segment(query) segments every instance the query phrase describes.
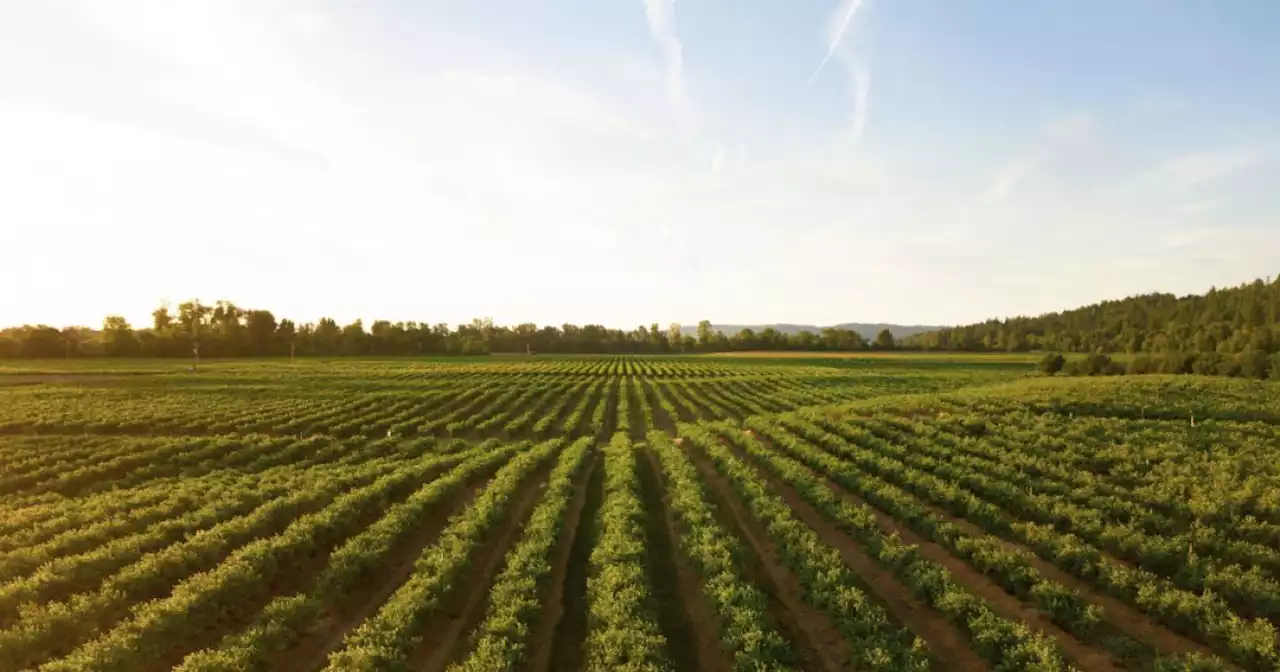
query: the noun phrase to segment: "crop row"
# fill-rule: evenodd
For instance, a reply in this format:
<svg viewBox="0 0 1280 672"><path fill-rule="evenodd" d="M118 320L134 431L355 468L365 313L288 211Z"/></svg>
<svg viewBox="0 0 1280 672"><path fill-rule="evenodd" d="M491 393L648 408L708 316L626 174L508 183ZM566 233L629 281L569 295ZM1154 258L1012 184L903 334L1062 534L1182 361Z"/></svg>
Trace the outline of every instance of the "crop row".
<svg viewBox="0 0 1280 672"><path fill-rule="evenodd" d="M99 589L76 594L63 601L45 603L24 612L19 620L0 634L0 667L24 668L44 657L67 655L50 669L137 669L141 660L159 655L187 631L245 602L269 585L269 578L297 560L344 538L363 514L383 507L413 485L442 468L467 458L467 452L412 461L384 457L357 467L316 476L309 484L296 484L290 496L263 504L248 515L226 521L161 550L144 555L104 581Z"/></svg>
<svg viewBox="0 0 1280 672"><path fill-rule="evenodd" d="M417 559L412 573L375 614L346 636L341 645L329 658L327 670L376 670L403 667L415 649L421 635L421 628L430 616L437 611L448 592L469 568L472 551L480 545L493 527L510 513L516 492L541 464L561 450L563 440L551 440L519 454L498 471L493 480L462 514L453 519L437 541Z"/></svg>
<svg viewBox="0 0 1280 672"><path fill-rule="evenodd" d="M849 441L849 436L867 440L864 433L815 414L805 419L781 415L784 426L838 456L845 463L879 477L981 527L989 533L1023 544L1045 559L1090 584L1129 603L1171 629L1188 634L1218 649L1230 659L1251 669L1266 669L1277 660L1275 630L1264 621L1252 621L1238 617L1221 598L1208 593L1201 595L1182 590L1157 575L1116 562L1075 535L1063 534L1049 526L1020 522L1003 509L983 498L986 493L964 486L977 474L943 467L928 458L918 459L909 451L885 442L873 442L871 449Z"/></svg>

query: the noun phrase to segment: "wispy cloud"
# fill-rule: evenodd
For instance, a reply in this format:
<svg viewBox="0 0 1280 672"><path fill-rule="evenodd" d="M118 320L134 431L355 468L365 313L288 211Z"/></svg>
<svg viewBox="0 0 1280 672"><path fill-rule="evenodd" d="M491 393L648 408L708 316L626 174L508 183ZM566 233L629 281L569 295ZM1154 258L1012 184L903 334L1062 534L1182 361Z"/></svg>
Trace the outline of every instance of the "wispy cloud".
<svg viewBox="0 0 1280 672"><path fill-rule="evenodd" d="M868 118L871 84L870 69L864 59L859 57L846 42L845 37L849 32L855 16L863 5L865 0L842 0L841 4L828 15L827 30L826 54L807 82L812 87L833 56L837 58L849 74L850 89L853 105L849 131L854 141L860 138L866 127Z"/></svg>
<svg viewBox="0 0 1280 672"><path fill-rule="evenodd" d="M1260 157L1256 151L1239 149L1224 149L1191 153L1166 161L1155 170L1157 174L1179 188L1190 188L1225 177L1242 169L1255 162Z"/></svg>
<svg viewBox="0 0 1280 672"><path fill-rule="evenodd" d="M864 0L842 0L841 5L828 16L828 29L827 52L823 59L809 80L809 86L815 82L829 61L840 46L853 18L863 4Z"/></svg>
<svg viewBox="0 0 1280 672"><path fill-rule="evenodd" d="M644 0L645 12L650 34L660 52L663 61L668 98L682 125L687 123L687 115L684 80L682 44L675 34L674 27L674 18L675 0Z"/></svg>
<svg viewBox="0 0 1280 672"><path fill-rule="evenodd" d="M1064 156L1069 156L1076 150L1096 143L1098 135L1098 122L1092 114L1087 112L1080 112L1069 115L1053 118L1041 125L1035 147L1027 155L1009 163L995 175L993 180L981 196L981 201L989 205L1003 203L1013 195L1020 183L1033 174L1058 161Z"/></svg>
<svg viewBox="0 0 1280 672"><path fill-rule="evenodd" d="M494 73L472 70L451 69L441 74L440 82L446 86L450 100L467 109L467 116L479 115L487 111L533 123L556 123L597 136L642 140L651 140L662 135L661 131L643 120L633 116L606 99L563 81L535 74L513 73Z"/></svg>
<svg viewBox="0 0 1280 672"><path fill-rule="evenodd" d="M722 172L725 160L725 147L722 145L718 145L713 155L710 169L711 175L718 175Z"/></svg>
<svg viewBox="0 0 1280 672"><path fill-rule="evenodd" d="M866 127L869 113L871 82L870 70L864 62L856 58L846 48L840 48L839 53L842 62L849 71L853 104L850 132L854 140L860 138Z"/></svg>
<svg viewBox="0 0 1280 672"><path fill-rule="evenodd" d="M1041 131L1046 141L1058 147L1067 147L1085 145L1094 142L1098 134L1098 124L1096 119L1091 113L1079 112L1071 115L1051 119L1043 125Z"/></svg>
<svg viewBox="0 0 1280 672"><path fill-rule="evenodd" d="M1041 155L1030 159L1012 164L1000 171L982 196L984 202L990 204L998 204L1007 200L1013 193L1018 184L1032 174L1045 159Z"/></svg>
<svg viewBox="0 0 1280 672"><path fill-rule="evenodd" d="M1174 211L1179 214L1199 214L1214 211L1222 208L1225 202L1218 199L1211 199L1186 203L1175 206Z"/></svg>

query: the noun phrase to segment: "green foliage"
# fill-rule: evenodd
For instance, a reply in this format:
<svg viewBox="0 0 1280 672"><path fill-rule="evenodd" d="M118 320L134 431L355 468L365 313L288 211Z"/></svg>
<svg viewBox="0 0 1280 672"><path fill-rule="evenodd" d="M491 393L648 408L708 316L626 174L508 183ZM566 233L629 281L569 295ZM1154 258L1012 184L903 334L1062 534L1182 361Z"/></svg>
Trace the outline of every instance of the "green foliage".
<svg viewBox="0 0 1280 672"><path fill-rule="evenodd" d="M1108 355L1101 353L1091 353L1084 358L1070 361L1062 368L1065 374L1075 376L1095 376L1118 375L1125 372L1125 367L1111 359Z"/></svg>
<svg viewBox="0 0 1280 672"><path fill-rule="evenodd" d="M334 618L363 582L372 577L387 554L404 541L422 524L430 513L477 475L502 465L523 445L510 448L479 452L443 476L423 486L403 502L389 507L379 520L361 533L349 539L331 555L324 569L309 592L274 598L259 614L244 632L227 638L216 646L189 655L178 669L189 672L269 670L273 661L272 654L294 644L304 636L309 628L327 618Z"/></svg>
<svg viewBox="0 0 1280 672"><path fill-rule="evenodd" d="M1203 375L1217 375L1226 369L1229 359L1223 355L1217 352L1202 352L1197 354L1192 364L1192 373Z"/></svg>
<svg viewBox="0 0 1280 672"><path fill-rule="evenodd" d="M655 614L656 606L646 575L647 553L644 534L646 512L641 499L635 449L625 434L615 434L604 449L605 499L600 514L600 535L590 558L590 575L587 582L588 628L585 645L587 670L656 671L670 669L666 640L658 629Z"/></svg>
<svg viewBox="0 0 1280 672"><path fill-rule="evenodd" d="M1228 289L1212 289L1205 294L1179 297L1169 294L1150 294L1108 301L1063 312L985 322L935 331L905 339L906 347L943 350L990 351L1052 350L1077 353L1116 352L1160 354L1183 352L1223 352L1233 354L1252 349L1275 352L1280 348L1280 278L1268 281L1258 280Z"/></svg>
<svg viewBox="0 0 1280 672"><path fill-rule="evenodd" d="M1052 376L1062 370L1066 362L1066 358L1060 353L1054 352L1050 352L1044 354L1039 361L1037 367L1041 373Z"/></svg>
<svg viewBox="0 0 1280 672"><path fill-rule="evenodd" d="M779 548L781 559L798 578L804 591L804 599L827 616L851 645L853 658L848 664L853 668L909 670L929 670L931 663L930 656L923 643L908 632L893 625L883 608L870 599L859 586L859 581L836 550L823 543L812 529L799 520L786 503L759 481L754 472L703 428L690 425L681 425L680 435L706 454L733 488Z"/></svg>
<svg viewBox="0 0 1280 672"><path fill-rule="evenodd" d="M1063 660L1043 618L1127 670L1280 669L1280 464L1280 387L1254 379L1277 360L1259 348L1223 357L1239 367L1240 378L1159 375L1073 378L1025 375L1034 356L1000 357L1009 367L957 357L872 356L838 362L644 357L216 363L197 376L175 375L161 362L43 362L0 365L18 381L55 373L57 382L0 387L0 669L101 670L255 670L327 664L333 669L402 669L410 664L425 629L450 619L441 608L470 589L480 551L501 548L475 629L458 642L454 669L523 669L545 621L550 580L569 527L565 519L603 434L617 427L603 452L604 493L586 563L587 668L667 669L671 664L651 582L667 559L695 580L684 600L699 600L714 617L704 624L736 671L801 667L767 586L754 581L760 561L717 506L728 497L800 588L802 598L840 633L854 669L915 669L948 663L948 651L927 651L880 606L828 534L846 534L923 608L949 620L993 669L1063 669ZM1094 595L1105 595L1213 653L1179 657L1132 637ZM668 513L675 558L654 558L647 525ZM288 659L336 630L345 637L327 662ZM1139 370L1199 362L1195 354L1150 357ZM976 571L1008 596L978 597ZM516 510L533 512L519 528L506 526ZM1023 621L1005 600L1041 614ZM190 305L172 323L197 314Z"/></svg>
<svg viewBox="0 0 1280 672"><path fill-rule="evenodd" d="M1268 377L1270 367L1269 356L1264 350L1252 349L1239 354L1237 358L1240 374L1244 377L1256 379L1264 379Z"/></svg>
<svg viewBox="0 0 1280 672"><path fill-rule="evenodd" d="M346 636L340 648L329 657L327 669L332 671L404 669L421 635L419 630L428 617L440 609L443 599L471 566L471 555L493 528L508 514L516 491L537 467L562 447L563 441L553 440L518 455L499 470L491 483L461 515L454 518L436 543L424 551L415 564L413 573L375 614Z"/></svg>
<svg viewBox="0 0 1280 672"><path fill-rule="evenodd" d="M869 347L860 333L839 327L823 328L817 333L788 334L769 327L757 334L748 329L729 337L704 320L698 324L697 337L682 335L679 324L664 332L656 324L628 331L591 324L538 327L532 323L498 327L488 318L452 327L444 323L374 321L368 328L360 319L344 326L327 317L302 325L288 319L278 319L271 311L242 308L229 301L217 301L213 307L194 300L181 304L175 317L165 305L154 311L152 327L135 330L123 317L107 317L100 331L75 326L60 331L47 325L24 325L0 329L0 358L63 358L93 356L190 358L198 345L201 357L322 356L413 356L434 355L473 356L494 353L637 353L717 352L751 350L856 351ZM876 349L893 349L894 339L886 328L877 339Z"/></svg>
<svg viewBox="0 0 1280 672"><path fill-rule="evenodd" d="M750 424L753 428L769 438L773 445L798 458L794 459L768 449L758 441L730 431L721 430L728 440L737 445L781 479L797 489L811 504L866 547L878 561L902 580L918 598L935 607L969 634L975 649L1000 669L1026 669L1069 670L1056 645L1047 637L997 615L981 600L969 593L953 579L949 571L919 556L914 548L906 544L896 535L887 535L880 530L873 509L839 498L805 463L814 466L818 472L845 485L855 485L859 479L849 477L847 468L837 460L780 429L773 421L761 417ZM987 553L980 557L987 565L982 569L990 574L998 567L991 553L1008 555L995 544L988 544ZM921 517L928 515L900 498L892 501L898 506L884 508L895 513L909 512ZM1087 620L1084 603L1067 592L1066 597L1076 611L1069 619ZM880 491L869 491L874 498Z"/></svg>
<svg viewBox="0 0 1280 672"><path fill-rule="evenodd" d="M744 576L742 566L745 552L737 540L720 525L694 465L665 433L655 431L648 433L648 441L657 455L666 481L674 515L682 525L680 540L681 551L693 562L702 577L703 596L719 616L720 636L725 650L733 659L735 669L744 672L752 670L782 670L795 668L796 655L768 615L767 596Z"/></svg>
<svg viewBox="0 0 1280 672"><path fill-rule="evenodd" d="M528 664L528 649L531 635L541 620L552 567L552 555L561 536L567 532L563 523L575 491L575 481L593 453L591 438L582 438L563 453L540 503L525 526L521 540L506 556L504 568L490 592L488 613L475 634L475 645L466 659L450 668L452 672L488 672L519 669Z"/></svg>

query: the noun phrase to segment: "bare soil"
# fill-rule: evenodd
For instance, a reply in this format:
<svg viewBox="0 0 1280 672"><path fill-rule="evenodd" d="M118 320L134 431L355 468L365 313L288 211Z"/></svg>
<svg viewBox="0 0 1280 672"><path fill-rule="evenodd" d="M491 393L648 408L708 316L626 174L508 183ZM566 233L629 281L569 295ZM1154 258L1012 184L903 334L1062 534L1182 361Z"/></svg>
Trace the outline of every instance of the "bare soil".
<svg viewBox="0 0 1280 672"><path fill-rule="evenodd" d="M546 597L542 618L530 644L528 660L532 661L531 671L549 671L560 622L567 612L566 597L566 587L571 557L588 503L591 483L598 468L599 458L594 456L585 468L564 521L562 534L554 551L549 593Z"/></svg>
<svg viewBox="0 0 1280 672"><path fill-rule="evenodd" d="M976 524L952 514L941 507L912 495L915 500L938 517L956 525L968 533L977 536L986 536L998 540L1007 550L1024 554L1028 563L1044 577L1077 591L1088 602L1104 609L1104 621L1118 631L1162 653L1175 654L1197 653L1207 655L1214 655L1210 648L1186 637L1156 622L1136 608L1116 598L1107 595L1091 585L1039 556L1034 550L1026 547L1015 541L988 533ZM1132 569L1134 565L1099 549L1102 556L1112 563ZM1005 518L1010 522L1018 522L1017 518L1006 513Z"/></svg>
<svg viewBox="0 0 1280 672"><path fill-rule="evenodd" d="M506 553L516 540L543 493L554 462L550 460L520 487L503 521L486 539L478 553L472 557L472 569L460 585L454 586L440 611L427 621L422 630L423 636L409 660L409 667L415 670L442 671L450 663L460 659L466 654L471 634L484 617L489 603L489 597L494 580L503 567Z"/></svg>
<svg viewBox="0 0 1280 672"><path fill-rule="evenodd" d="M802 662L801 669L835 671L844 669L851 658L851 648L827 617L804 601L804 591L796 577L783 563L776 545L761 524L756 520L725 478L717 472L709 459L698 450L687 450L688 454L702 477L722 523L739 538L750 552L745 554L744 570L748 578L768 595L772 620L797 650Z"/></svg>
<svg viewBox="0 0 1280 672"><path fill-rule="evenodd" d="M1119 631L1163 653L1176 654L1197 653L1207 655L1214 655L1210 648L1177 633L1155 622L1135 607L1099 591L1089 584L1057 566L1041 558L1031 549L1009 540L988 533L976 524L953 515L941 508L924 501L918 501L938 517L956 525L969 534L994 538L1010 551L1022 553L1029 564L1045 578L1059 583L1078 592L1083 599L1104 609L1104 619ZM1128 566L1124 561L1106 555L1117 564Z"/></svg>
<svg viewBox="0 0 1280 672"><path fill-rule="evenodd" d="M352 600L343 604L335 605L310 628L301 640L274 656L271 669L298 672L321 669L330 654L338 648L349 632L375 613L411 575L416 561L425 549L437 540L452 516L470 504L480 490L487 485L490 473L470 484L433 511L411 538L394 550L387 559L385 571L379 572L369 584L351 592Z"/></svg>
<svg viewBox="0 0 1280 672"><path fill-rule="evenodd" d="M676 546L677 525L669 506L661 469L652 450L645 446L642 450L643 458L638 463L642 494L648 515L646 519L646 540L650 555L649 578L659 605L658 618L660 628L666 639L676 672L728 672L733 669L729 657L722 651L719 641L719 620L703 597L701 583L695 570L689 566Z"/></svg>
<svg viewBox="0 0 1280 672"><path fill-rule="evenodd" d="M829 545L837 550L846 564L863 580L865 589L900 623L926 642L939 658L946 660L945 669L960 672L975 672L992 669L990 665L973 649L965 633L949 622L939 613L913 596L910 590L899 582L890 571L884 568L853 539L807 502L796 489L759 466L735 449L744 462L752 465L759 477L784 499L790 508ZM903 538L908 544L918 542Z"/></svg>
<svg viewBox="0 0 1280 672"><path fill-rule="evenodd" d="M716 418L720 417L709 408L701 399L697 398L687 389L678 389L676 384L669 385L668 395L671 396L676 403L677 408L682 408L681 399L691 409L693 414L696 416L692 421L703 418ZM696 381L691 383L692 387L698 385L702 381Z"/></svg>
<svg viewBox="0 0 1280 672"><path fill-rule="evenodd" d="M696 413L690 411L683 401L682 397L676 394L674 390L674 384L669 382L653 381L655 396L660 390L663 396L669 400L677 411L677 417L672 419L673 422L696 422L698 419ZM661 389L664 383L667 387L666 391Z"/></svg>
<svg viewBox="0 0 1280 672"><path fill-rule="evenodd" d="M584 648L587 626L587 584L590 556L598 535L598 514L603 502L604 469L594 468L588 481L585 502L573 540L562 584L562 611L556 626L548 664L544 667L533 667L535 671L543 670L552 671L583 669ZM544 660L544 654L539 653L533 660Z"/></svg>
<svg viewBox="0 0 1280 672"><path fill-rule="evenodd" d="M657 401L657 396L653 388L654 383L647 379L642 379L642 390L648 401L653 414L656 427L660 430L670 435L674 435L676 431L675 424L677 420L670 417Z"/></svg>
<svg viewBox="0 0 1280 672"><path fill-rule="evenodd" d="M1008 593L999 585L939 545L922 537L883 512L871 506L839 485L819 475L826 485L847 501L869 507L875 513L877 524L885 534L897 534L904 542L918 546L921 556L947 569L955 580L976 596L981 598L998 614L1012 620L1024 622L1033 628L1054 638L1066 656L1084 669L1093 670L1119 670L1123 668L1110 654L1082 642L1053 623L1048 615ZM941 515L946 515L933 507L929 507ZM955 521L954 517L944 516L949 520Z"/></svg>
<svg viewBox="0 0 1280 672"><path fill-rule="evenodd" d="M621 381L620 394L626 394L628 401L628 419L630 426L630 437L636 441L642 441L647 430L645 418L635 391L630 379L625 378Z"/></svg>
<svg viewBox="0 0 1280 672"><path fill-rule="evenodd" d="M275 597L303 592L310 587L328 562L330 554L349 538L358 534L376 521L383 513L381 509L373 508L360 516L347 535L339 535L329 544L315 549L308 555L297 559L287 568L280 568L269 581L267 590L236 605L234 609L218 613L216 618L209 618L202 621L202 628L196 635L177 641L162 655L155 656L155 670L168 670L177 666L188 654L214 645L229 633L241 631ZM412 487L407 485L397 492L389 504L407 498L412 491Z"/></svg>
<svg viewBox="0 0 1280 672"><path fill-rule="evenodd" d="M617 407L619 395L622 391L619 380L615 379L613 382L605 385L603 397L600 402L605 404L605 410L602 427L595 438L600 441L607 441L617 429Z"/></svg>
<svg viewBox="0 0 1280 672"><path fill-rule="evenodd" d="M568 398L555 415L555 417L550 426L554 431L558 431L559 427L576 406L578 402L589 388L589 384L581 389L574 389L566 393ZM535 417L532 424L536 424L541 418ZM532 428L529 435L533 435ZM550 434L554 432L546 432L546 434Z"/></svg>

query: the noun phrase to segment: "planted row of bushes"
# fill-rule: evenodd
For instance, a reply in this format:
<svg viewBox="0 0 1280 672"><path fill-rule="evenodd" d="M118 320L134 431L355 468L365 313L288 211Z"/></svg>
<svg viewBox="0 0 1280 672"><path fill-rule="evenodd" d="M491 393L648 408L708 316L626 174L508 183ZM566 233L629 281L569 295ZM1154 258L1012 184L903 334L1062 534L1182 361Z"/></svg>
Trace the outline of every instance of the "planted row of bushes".
<svg viewBox="0 0 1280 672"><path fill-rule="evenodd" d="M1093 353L1082 359L1069 360L1061 353L1052 352L1044 354L1038 363L1038 370L1047 375L1061 374L1074 376L1165 374L1191 374L1280 380L1280 353L1269 354L1261 350L1249 350L1232 355L1218 352L1181 353L1169 353L1161 355L1135 355L1124 363L1112 359L1109 355L1102 353Z"/></svg>

